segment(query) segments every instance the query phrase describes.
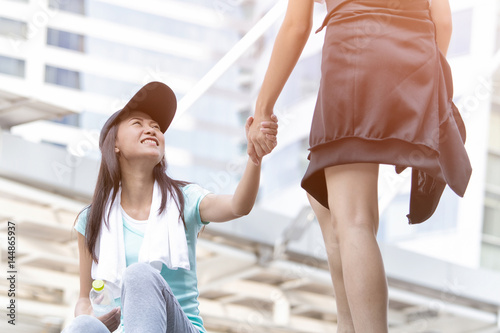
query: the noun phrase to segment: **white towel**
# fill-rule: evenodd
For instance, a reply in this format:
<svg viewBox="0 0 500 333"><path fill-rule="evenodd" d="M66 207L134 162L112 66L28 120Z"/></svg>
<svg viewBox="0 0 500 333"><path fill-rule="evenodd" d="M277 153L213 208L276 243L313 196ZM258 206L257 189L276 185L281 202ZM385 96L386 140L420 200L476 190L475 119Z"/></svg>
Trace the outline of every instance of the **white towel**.
<svg viewBox="0 0 500 333"><path fill-rule="evenodd" d="M146 230L137 261L150 263L155 268L161 271L163 263L170 269L175 270L179 268L190 270L188 250L184 226L180 218L179 211L172 197L170 195L163 213L158 215L161 202L161 191L156 181L155 181L150 212ZM99 237L96 243L96 250L99 260L98 265L93 261L91 274L93 279L101 279L106 281L116 299L121 296L122 276L126 267L122 214L120 209L121 201L121 185L112 206L111 203L111 194L105 210L105 216L109 216L109 229L102 223Z"/></svg>

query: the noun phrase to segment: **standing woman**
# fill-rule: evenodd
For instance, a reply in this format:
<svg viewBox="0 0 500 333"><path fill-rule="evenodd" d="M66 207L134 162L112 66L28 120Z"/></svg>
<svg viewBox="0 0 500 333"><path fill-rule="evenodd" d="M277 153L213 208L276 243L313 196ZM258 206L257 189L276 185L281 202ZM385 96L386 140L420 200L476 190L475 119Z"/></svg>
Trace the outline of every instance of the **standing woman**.
<svg viewBox="0 0 500 333"><path fill-rule="evenodd" d="M254 205L259 186L260 166L249 162L233 195L217 195L209 193L197 185L172 179L166 173L165 146L164 134L173 119L176 108L176 98L171 89L163 83L151 82L144 86L124 107L109 118L101 131L99 146L102 154L101 164L92 203L80 213L75 228L78 232L80 267L80 295L75 308L75 319L63 332L105 333L116 330L122 321L125 333L191 333L206 332L198 308L198 294L196 268L196 241L200 229L210 221L217 222L228 221L248 214ZM107 314L97 318L93 314L89 296L93 278L105 280L115 299L116 308ZM276 144L277 123L266 124L270 148ZM252 119L248 118L246 125L247 132Z"/></svg>
<svg viewBox="0 0 500 333"><path fill-rule="evenodd" d="M321 81L310 134L310 163L302 182L322 229L336 297L338 316L338 332L378 333L387 332L388 288L382 259L376 238L379 220L377 187L379 164L393 164L400 173L405 167L412 167L412 186L408 219L411 224L423 222L433 214L446 183L459 195L463 196L472 171L464 146L465 130L461 117L452 101L452 83L450 69L445 58L451 35L451 15L448 0L395 0L326 0L328 14L320 30L326 27L322 58ZM256 104L255 119L249 134L249 152L254 158L263 154L266 146L258 125L261 119L269 118L279 95L298 59L311 32L314 0L289 0L286 15L275 42L269 66Z"/></svg>

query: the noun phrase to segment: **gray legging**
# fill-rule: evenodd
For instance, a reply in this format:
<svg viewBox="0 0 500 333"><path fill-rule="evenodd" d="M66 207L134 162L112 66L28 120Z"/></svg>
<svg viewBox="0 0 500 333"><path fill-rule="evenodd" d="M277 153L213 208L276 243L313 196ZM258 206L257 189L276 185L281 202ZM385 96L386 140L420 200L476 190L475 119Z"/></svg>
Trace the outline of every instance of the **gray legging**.
<svg viewBox="0 0 500 333"><path fill-rule="evenodd" d="M194 327L187 317L171 290L169 286L158 271L153 268L148 264L142 263L136 263L127 267L123 276L123 286L121 295L122 309L125 333L157 333L161 332L170 333L199 333L198 329ZM87 315L80 315L73 320L69 326L64 329L62 333L110 333L104 324L95 317Z"/></svg>

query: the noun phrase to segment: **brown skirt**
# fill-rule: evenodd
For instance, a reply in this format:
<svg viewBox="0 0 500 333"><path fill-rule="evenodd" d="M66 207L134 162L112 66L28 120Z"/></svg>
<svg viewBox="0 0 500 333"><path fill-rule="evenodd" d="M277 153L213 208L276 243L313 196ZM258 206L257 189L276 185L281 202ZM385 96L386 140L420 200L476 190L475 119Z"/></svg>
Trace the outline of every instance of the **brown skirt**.
<svg viewBox="0 0 500 333"><path fill-rule="evenodd" d="M330 166L354 163L374 163L395 165L397 173L408 167L413 167L409 223L421 223L433 214L446 184L460 196L464 195L471 173L471 166L464 147L465 137L465 127L458 111L452 101L453 93L451 71L445 58L438 49L435 38L435 27L430 15L428 0L326 0L329 12L324 24L327 28L322 57L322 76L310 134L310 163L302 182L302 187L327 208L328 199L324 169Z"/></svg>

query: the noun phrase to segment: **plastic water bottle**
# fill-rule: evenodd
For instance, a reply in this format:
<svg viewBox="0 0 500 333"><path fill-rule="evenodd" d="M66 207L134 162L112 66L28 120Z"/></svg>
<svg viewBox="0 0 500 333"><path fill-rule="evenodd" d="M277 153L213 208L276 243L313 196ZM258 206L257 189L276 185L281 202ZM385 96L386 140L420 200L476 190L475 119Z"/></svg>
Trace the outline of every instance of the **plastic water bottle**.
<svg viewBox="0 0 500 333"><path fill-rule="evenodd" d="M92 288L89 295L95 317L99 317L109 312L115 308L114 298L113 297L108 287L107 289L103 280L94 280L92 284Z"/></svg>

